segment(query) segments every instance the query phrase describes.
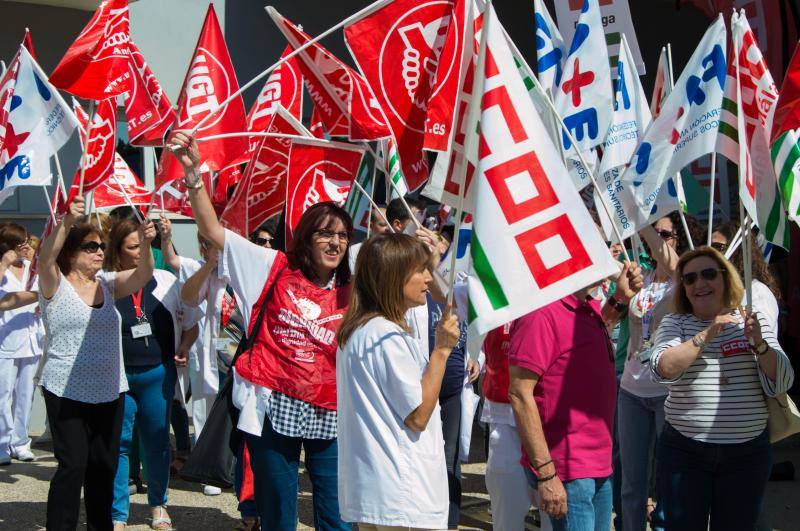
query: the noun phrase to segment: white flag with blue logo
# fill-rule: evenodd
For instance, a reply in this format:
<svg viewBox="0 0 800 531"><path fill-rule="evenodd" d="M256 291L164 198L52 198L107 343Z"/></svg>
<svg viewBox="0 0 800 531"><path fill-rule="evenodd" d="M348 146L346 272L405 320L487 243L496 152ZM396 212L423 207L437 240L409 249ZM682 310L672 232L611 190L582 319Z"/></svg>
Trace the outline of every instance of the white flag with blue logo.
<svg viewBox="0 0 800 531"><path fill-rule="evenodd" d="M559 114L577 142L580 150L585 151L602 144L612 120L613 110L613 93L608 53L598 0L585 0L565 62L560 84L554 95L554 103ZM561 135L565 152L571 148L571 143L565 135Z"/></svg>
<svg viewBox="0 0 800 531"><path fill-rule="evenodd" d="M25 185L45 185L51 182L50 159L67 141L78 125L77 119L70 108L53 86L48 82L48 78L24 47L20 47L18 69L5 124L4 140L0 149L0 198L4 199L11 195L14 187Z"/></svg>
<svg viewBox="0 0 800 531"><path fill-rule="evenodd" d="M560 85L566 53L566 46L559 30L554 22L542 0L534 0L535 38L537 57L537 65L536 76L544 90L554 94Z"/></svg>
<svg viewBox="0 0 800 531"><path fill-rule="evenodd" d="M636 208L634 224L637 229L646 224L657 202L660 189L663 183L694 160L715 150L717 140L723 92L726 75L726 30L721 14L707 31L664 104L660 115L655 119L647 130L629 165L621 177L621 194L628 194Z"/></svg>

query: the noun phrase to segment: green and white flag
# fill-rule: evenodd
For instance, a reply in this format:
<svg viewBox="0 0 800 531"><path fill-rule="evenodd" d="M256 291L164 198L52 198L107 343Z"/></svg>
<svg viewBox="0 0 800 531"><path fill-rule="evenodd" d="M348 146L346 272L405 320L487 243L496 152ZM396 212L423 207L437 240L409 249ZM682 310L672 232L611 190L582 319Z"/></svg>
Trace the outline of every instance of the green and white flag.
<svg viewBox="0 0 800 531"><path fill-rule="evenodd" d="M357 186L353 185L345 202L344 207L352 218L355 230L363 232L368 232L369 220L370 204L369 200ZM375 163L374 158L366 154L363 158L356 177L356 182L368 193L372 193L372 188L373 170Z"/></svg>
<svg viewBox="0 0 800 531"><path fill-rule="evenodd" d="M789 130L780 135L772 144L771 151L772 160L783 202L788 218L796 223L800 224L800 150L798 130Z"/></svg>
<svg viewBox="0 0 800 531"><path fill-rule="evenodd" d="M477 71L481 74L475 84L477 101L481 101L479 139L472 187L475 200L471 249L472 264L468 284L469 295L468 318L472 336L476 337L616 273L618 267L569 177L556 147L548 136L515 63L514 56L491 4L485 12Z"/></svg>
<svg viewBox="0 0 800 531"><path fill-rule="evenodd" d="M387 187L386 197L392 199L396 198L400 195L404 196L408 194L408 190L401 166L397 148L393 138L390 137L378 142L378 148L379 166L385 174L387 179L386 183Z"/></svg>

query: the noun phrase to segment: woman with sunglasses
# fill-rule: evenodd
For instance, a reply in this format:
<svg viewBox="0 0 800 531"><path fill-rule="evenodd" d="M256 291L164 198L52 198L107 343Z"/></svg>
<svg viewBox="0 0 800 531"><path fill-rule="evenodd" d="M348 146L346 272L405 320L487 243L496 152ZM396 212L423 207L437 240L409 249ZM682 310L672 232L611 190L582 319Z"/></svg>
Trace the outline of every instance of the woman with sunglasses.
<svg viewBox="0 0 800 531"><path fill-rule="evenodd" d="M105 246L97 229L84 216L85 200L79 195L72 200L64 218L42 244L39 257L39 285L43 319L47 336L41 380L49 424L52 432L54 454L59 465L50 483L47 510L47 529L73 530L77 527L82 487L85 501L87 524L90 529L110 529L115 473L118 461L124 394L128 389L122 357L120 319L113 301L136 294L153 276L153 264L150 243L155 236L155 228L150 221L138 226L142 257L135 269L99 274L103 264Z"/></svg>
<svg viewBox="0 0 800 531"><path fill-rule="evenodd" d="M31 263L26 257L30 249L30 238L25 228L15 223L1 223L0 228L0 299L16 299L18 304L14 309L10 303L5 311L0 312L0 465L9 465L12 458L22 461L32 461L36 458L30 449L31 440L28 436L28 427L33 397L35 373L42 350L41 322L36 312L38 294L27 289L31 274Z"/></svg>
<svg viewBox="0 0 800 531"><path fill-rule="evenodd" d="M304 213L296 226L286 254L258 246L221 226L198 173L199 155L194 139L180 131L172 135L168 147L185 168L185 182L200 234L220 250L218 273L232 287L253 345L240 356L234 368L233 401L240 411L238 428L244 432L254 478L256 502L264 529L295 529L297 524L298 469L301 449L305 450L305 462L313 487L315 527L329 530L351 528L340 518L337 488L336 332L349 302L348 243L352 234L352 220L345 210L330 202L314 204ZM254 328L259 315L264 315L260 327Z"/></svg>
<svg viewBox="0 0 800 531"><path fill-rule="evenodd" d="M172 524L166 509L171 452L169 434L170 410L177 376L176 365L186 365L188 351L196 338L199 313L183 306L180 296L180 287L175 276L165 270L154 270L154 274L143 287L129 297L116 299L116 307L121 317L122 331L122 351L129 390L125 395L119 457L114 488L114 500L112 513L115 529L124 529L129 517L129 494L128 490L129 460L135 422L139 431L148 481L148 500L152 514L151 529L169 529ZM136 220L121 218L113 224L109 232L109 247L105 257L105 271L122 272L134 270L140 262L143 248Z"/></svg>
<svg viewBox="0 0 800 531"><path fill-rule="evenodd" d="M681 230L679 216L677 212L659 219L651 226L645 227L640 234L645 243L654 262L654 268L644 273L644 287L631 300L628 306L629 336L626 361L619 385L617 417L621 470L615 470L616 475L621 472L622 521L625 530L644 531L648 518L648 498L651 482L650 474L655 456L651 453L652 442L658 438L664 422L663 404L666 397L666 390L662 386L651 381L648 364L655 330L653 320L656 307L670 288L679 256L690 247L685 233Z"/></svg>
<svg viewBox="0 0 800 531"><path fill-rule="evenodd" d="M767 426L768 413L765 398L786 392L794 380L793 370L768 321L757 312L744 313L740 306L744 290L736 268L715 249L703 246L682 256L677 265L673 312L664 317L656 335L651 367L655 379L668 386L669 394L665 404L666 422L658 447L658 479L659 493L664 503L665 529L696 530L707 529L710 521L710 530L753 529L761 507L764 491L770 472L772 455Z"/></svg>

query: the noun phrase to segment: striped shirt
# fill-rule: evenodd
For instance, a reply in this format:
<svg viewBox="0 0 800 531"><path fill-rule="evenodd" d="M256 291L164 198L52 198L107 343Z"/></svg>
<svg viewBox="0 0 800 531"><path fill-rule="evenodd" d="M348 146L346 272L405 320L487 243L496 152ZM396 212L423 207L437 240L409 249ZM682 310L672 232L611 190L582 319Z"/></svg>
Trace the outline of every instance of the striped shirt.
<svg viewBox="0 0 800 531"><path fill-rule="evenodd" d="M761 434L767 426L768 412L764 397L785 393L792 384L794 373L788 358L781 348L767 320L760 314L759 318L763 338L777 354L776 380L772 381L764 374L744 335L742 318L736 325L727 325L701 352L697 359L679 377L672 379L663 378L657 371L660 359L665 350L680 345L708 327L712 321L701 321L692 314L668 314L662 320L655 337L651 368L655 381L669 385L669 393L665 403L665 419L684 436L703 442L729 444L746 442Z"/></svg>

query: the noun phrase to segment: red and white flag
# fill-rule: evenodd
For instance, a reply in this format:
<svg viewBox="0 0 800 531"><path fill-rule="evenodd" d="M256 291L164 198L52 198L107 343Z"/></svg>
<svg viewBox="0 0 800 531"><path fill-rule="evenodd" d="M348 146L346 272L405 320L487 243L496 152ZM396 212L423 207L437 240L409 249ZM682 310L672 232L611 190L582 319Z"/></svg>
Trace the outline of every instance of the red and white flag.
<svg viewBox="0 0 800 531"><path fill-rule="evenodd" d="M93 198L94 207L98 210L111 209L129 204L128 199L133 204L139 206L149 206L153 192L147 189L121 156L116 152L114 164L114 173L112 177L97 187L94 191Z"/></svg>
<svg viewBox="0 0 800 531"><path fill-rule="evenodd" d="M323 123L319 112L316 105L314 105L311 116L309 130L315 138L324 139L326 138L325 127Z"/></svg>
<svg viewBox="0 0 800 531"><path fill-rule="evenodd" d="M340 205L344 204L360 165L364 152L364 148L349 144L312 139L305 140L294 139L290 149L287 180L286 233L287 242L291 240L291 235L300 218L309 207L320 202L332 201Z"/></svg>
<svg viewBox="0 0 800 531"><path fill-rule="evenodd" d="M286 177L289 160L289 153L292 142L289 138L262 137L257 151L249 163L242 178L221 217L223 225L245 237L252 233L269 218L281 212L286 200ZM267 132L312 137L311 133L290 113L279 106L273 116Z"/></svg>
<svg viewBox="0 0 800 531"><path fill-rule="evenodd" d="M178 100L178 115L173 129L192 129L239 88L234 69L213 5L211 3ZM219 171L236 162L249 150L248 137L235 137L214 140L199 143L200 158L203 162L200 172ZM232 101L221 111L205 122L196 135L198 139L225 133L246 131L246 118L243 100L240 95ZM167 181L180 178L184 170L168 150L164 150L156 178L157 189Z"/></svg>
<svg viewBox="0 0 800 531"><path fill-rule="evenodd" d="M228 199L229 189L233 186L237 185L242 179L241 164L235 164L224 169L217 174L214 184L213 193L211 199L218 216L222 214L228 203Z"/></svg>
<svg viewBox="0 0 800 531"><path fill-rule="evenodd" d="M126 96L125 105L125 111L128 125L130 144L140 146L163 146L165 134L175 121L176 114L161 86L136 45L130 41L130 58L129 65L132 82L131 89Z"/></svg>
<svg viewBox="0 0 800 531"><path fill-rule="evenodd" d="M293 57L274 70L270 75L249 112L247 118L247 127L249 132L259 132L266 131L279 104L292 115L299 120L302 116L303 77L296 57ZM288 45L281 57L286 57L293 49Z"/></svg>
<svg viewBox="0 0 800 531"><path fill-rule="evenodd" d="M125 93L131 88L131 78L129 68L129 44L130 40L128 0L108 0L102 2L92 18L68 50L49 78L53 85L74 95L85 99L102 100Z"/></svg>
<svg viewBox="0 0 800 531"><path fill-rule="evenodd" d="M397 142L403 173L411 190L416 189L427 179L427 163L423 148L448 152L461 73L465 31L465 0L395 0L384 7L345 27L345 39L352 54L373 91Z"/></svg>
<svg viewBox="0 0 800 531"><path fill-rule="evenodd" d="M346 137L352 141L370 141L388 137L391 133L378 103L373 97L365 80L353 69L343 63L326 49L316 42L298 54L300 64L308 91L315 105L319 109L321 118L329 135L334 136ZM312 39L269 6L268 12L294 50Z"/></svg>
<svg viewBox="0 0 800 531"><path fill-rule="evenodd" d="M83 193L85 194L96 188L114 174L114 164L116 152L116 98L110 98L99 102L92 121L88 144L86 144L86 135L88 128L89 118L78 102L73 99L73 108L80 124L80 131L81 145L88 145L82 160L83 166ZM82 170L80 166L75 174L67 203L79 192Z"/></svg>

